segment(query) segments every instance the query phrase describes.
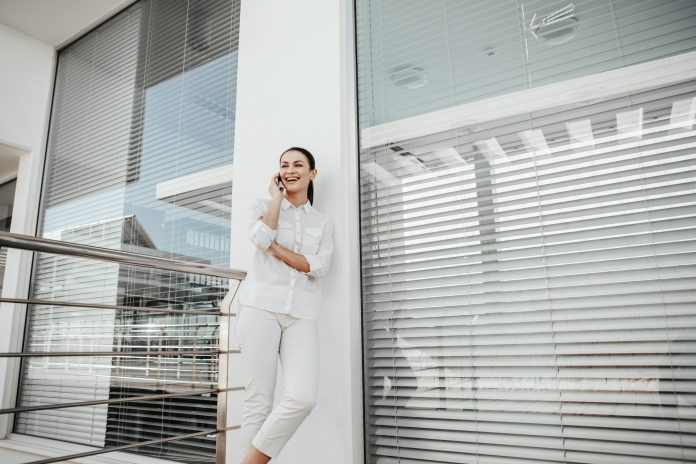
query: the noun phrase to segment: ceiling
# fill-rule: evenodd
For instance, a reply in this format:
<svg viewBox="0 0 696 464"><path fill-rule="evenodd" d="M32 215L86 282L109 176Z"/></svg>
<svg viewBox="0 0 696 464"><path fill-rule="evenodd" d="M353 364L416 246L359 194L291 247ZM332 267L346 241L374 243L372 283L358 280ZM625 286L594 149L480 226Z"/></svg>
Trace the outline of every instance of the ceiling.
<svg viewBox="0 0 696 464"><path fill-rule="evenodd" d="M57 48L67 43L132 2L134 0L0 0L0 23L10 27L38 40Z"/></svg>

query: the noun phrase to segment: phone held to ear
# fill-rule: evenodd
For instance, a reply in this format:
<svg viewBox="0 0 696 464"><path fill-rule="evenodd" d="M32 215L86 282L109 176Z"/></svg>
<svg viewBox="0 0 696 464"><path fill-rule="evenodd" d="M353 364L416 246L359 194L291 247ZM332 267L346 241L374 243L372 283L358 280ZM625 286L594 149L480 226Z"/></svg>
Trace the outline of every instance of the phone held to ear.
<svg viewBox="0 0 696 464"><path fill-rule="evenodd" d="M276 181L278 188L282 191L284 188L283 184L280 178L280 176L276 176Z"/></svg>

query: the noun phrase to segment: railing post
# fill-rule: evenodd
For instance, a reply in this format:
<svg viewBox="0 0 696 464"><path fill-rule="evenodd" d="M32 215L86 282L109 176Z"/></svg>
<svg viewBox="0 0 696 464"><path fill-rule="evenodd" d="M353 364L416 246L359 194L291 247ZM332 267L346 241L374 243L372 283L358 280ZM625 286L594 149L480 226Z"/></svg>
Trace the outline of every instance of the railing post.
<svg viewBox="0 0 696 464"><path fill-rule="evenodd" d="M237 316L231 313L231 307L232 301L240 283L239 281L231 281L228 293L221 303L221 315L219 335L219 345L220 353L218 359L218 388L220 392L217 397L217 428L218 432L216 438L216 464L226 464L226 459L227 451L226 447L227 437L227 406L228 384L228 369L230 346L230 338L231 318Z"/></svg>

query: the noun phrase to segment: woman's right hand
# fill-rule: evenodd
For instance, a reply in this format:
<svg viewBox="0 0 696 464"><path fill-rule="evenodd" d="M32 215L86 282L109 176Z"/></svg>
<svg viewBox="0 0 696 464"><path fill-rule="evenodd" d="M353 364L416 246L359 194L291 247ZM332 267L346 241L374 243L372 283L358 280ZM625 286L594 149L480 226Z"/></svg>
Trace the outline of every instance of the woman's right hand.
<svg viewBox="0 0 696 464"><path fill-rule="evenodd" d="M284 198L284 189L279 188L277 182L279 178L279 174L275 174L272 178L269 186L268 191L272 199L280 199Z"/></svg>

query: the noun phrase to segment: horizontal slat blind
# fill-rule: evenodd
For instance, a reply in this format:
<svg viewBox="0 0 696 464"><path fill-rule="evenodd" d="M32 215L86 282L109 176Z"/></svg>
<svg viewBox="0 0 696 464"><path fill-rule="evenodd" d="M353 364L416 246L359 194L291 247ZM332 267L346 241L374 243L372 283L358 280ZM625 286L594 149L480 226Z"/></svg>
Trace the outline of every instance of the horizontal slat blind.
<svg viewBox="0 0 696 464"><path fill-rule="evenodd" d="M28 358L23 364L22 389L19 403L20 407L108 399L112 360L109 356L72 358L44 357ZM30 313L29 337L25 342L25 351L112 351L115 326L114 310L92 309L81 309L45 306L32 306ZM97 261L89 262L76 258L41 254L38 258L34 280L35 284L33 294L35 298L89 303L116 304L118 288L107 284L118 281L119 265ZM16 432L103 447L107 410L107 405L18 413L15 426ZM119 220L98 225L93 225L86 230L68 230L53 238L109 248L116 248L120 239L122 226Z"/></svg>
<svg viewBox="0 0 696 464"><path fill-rule="evenodd" d="M367 463L639 463L692 462L696 456L696 80L653 84L644 90L597 101L586 101L480 123L452 122L453 129L361 150L361 216ZM694 16L690 5L682 2L573 2L581 22L584 7L609 12L608 25L620 32L622 45L613 47L623 66L693 48L696 42L671 43L669 37ZM359 92L398 92L367 70L402 58L388 44L413 38L425 51L432 31L428 16L437 14L412 1L397 11L394 2L358 2ZM563 66L575 77L600 71L574 54L587 45L545 50L548 81L532 66L533 86L567 78ZM459 30L494 28L502 8L471 2L441 2L438 7L480 9L483 14L465 19L447 15L448 25ZM415 107L422 114L438 106L430 82L420 89L410 89L398 103ZM361 113L371 126L370 111L379 110L380 97L361 95ZM464 62L443 52L432 52L455 70ZM461 42L455 53L476 49L475 42ZM646 36L629 40L628 25ZM498 82L504 75L488 71L488 83ZM401 14L422 17L412 27ZM556 11L569 3L542 3ZM641 17L662 33L638 24ZM527 45L530 59L540 49ZM568 45L582 38L580 28ZM475 83L458 86L464 93Z"/></svg>
<svg viewBox="0 0 696 464"><path fill-rule="evenodd" d="M45 237L167 258L225 266L229 264L229 239L239 17L240 2L228 0L185 1L145 0L135 3L60 51L49 140L40 233ZM37 358L24 362L20 406L207 390L217 386L217 355L204 355ZM175 315L45 306L32 308L25 344L30 351L171 351L214 350L218 348L219 317L210 315ZM180 309L213 310L228 290L226 279L140 269L59 256L39 255L33 283L34 298ZM16 432L99 446L117 446L216 428L216 395L208 395L24 413L17 416ZM133 452L186 462L214 462L215 437L201 437L137 449Z"/></svg>
<svg viewBox="0 0 696 464"><path fill-rule="evenodd" d="M88 196L93 199L99 199L103 193L124 187L127 157L122 155L128 151L130 121L134 109L135 87L139 49L138 45L144 12L141 4L135 4L95 30L59 53L54 103L49 140L49 153L61 156L48 156L45 203L48 207L78 198Z"/></svg>
<svg viewBox="0 0 696 464"><path fill-rule="evenodd" d="M180 435L199 430L214 430L216 426L217 395L200 396L114 404L109 406L106 436L107 446L116 446L164 437ZM217 387L217 355L140 356L113 358L110 395L113 399L151 394L183 392L194 390L213 389ZM118 323L114 345L118 351L148 351L160 350L177 351L214 350L219 348L219 317L210 315L171 315L121 312L117 318ZM119 283L125 284L124 304L136 306L140 305L186 309L214 310L226 293L227 285L222 279L175 273L122 267ZM140 448L136 452L190 462L211 462L215 454L215 439L211 437L200 437L192 439Z"/></svg>
<svg viewBox="0 0 696 464"><path fill-rule="evenodd" d="M626 462L648 462L652 459L696 459L696 450L688 446L695 438L696 362L696 242L693 238L696 221L696 127L674 128L669 115L684 101L696 101L694 82L673 87L673 97L649 101L650 92L632 97L642 101L644 121L640 138L595 130L591 146L582 147L555 130L553 123L527 129L541 132L547 145L543 154L524 146L522 131L518 145L500 144L507 157L489 163L466 148L472 140L450 138L457 151L473 162L431 173L401 176L398 188L366 179L362 188L371 194L363 201L363 261L369 426L373 457L393 455L417 458L423 449L453 453L451 462L471 462L454 457L461 454L519 457L554 462L602 462L601 453L626 456ZM385 150L364 155L388 170L393 155ZM510 138L503 125L475 135L485 140ZM585 118L592 128L600 128L611 113L600 112ZM412 151L425 150L432 141L412 140L398 143Z"/></svg>
<svg viewBox="0 0 696 464"><path fill-rule="evenodd" d="M367 127L484 98L614 69L696 49L696 4L690 0L599 0L551 1L547 0L482 2L451 0L428 2L416 0L357 1L360 125ZM411 88L424 80L427 84L417 88Z"/></svg>

